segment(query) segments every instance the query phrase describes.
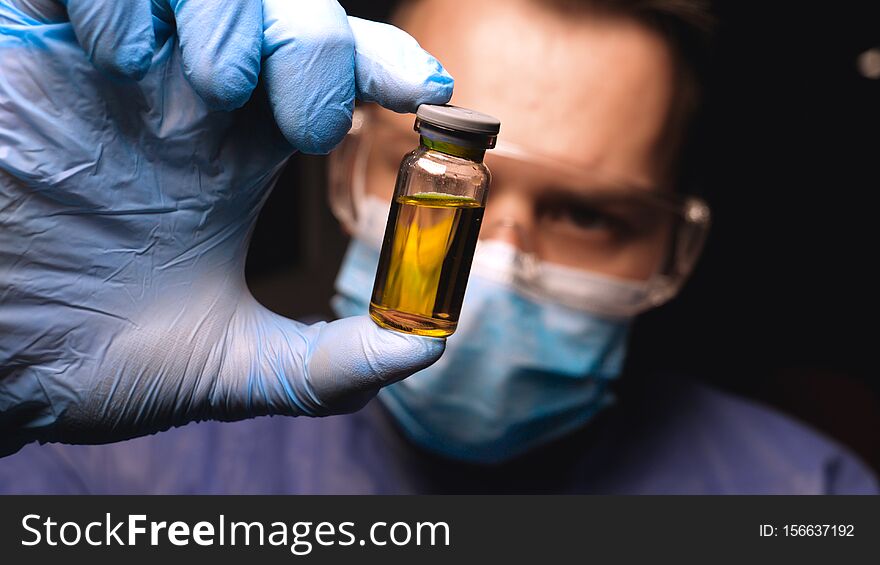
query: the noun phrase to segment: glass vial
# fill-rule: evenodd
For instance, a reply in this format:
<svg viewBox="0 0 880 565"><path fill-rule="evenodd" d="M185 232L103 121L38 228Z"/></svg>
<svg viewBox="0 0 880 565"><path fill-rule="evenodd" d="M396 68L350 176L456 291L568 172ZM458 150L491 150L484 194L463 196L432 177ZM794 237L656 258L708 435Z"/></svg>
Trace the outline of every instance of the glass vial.
<svg viewBox="0 0 880 565"><path fill-rule="evenodd" d="M399 169L370 304L370 316L381 327L417 335L443 337L453 334L457 325L488 194L491 173L483 163L484 152L494 146L501 124L496 118L474 111L448 105L420 105L413 128L420 133L420 146L404 156Z"/></svg>

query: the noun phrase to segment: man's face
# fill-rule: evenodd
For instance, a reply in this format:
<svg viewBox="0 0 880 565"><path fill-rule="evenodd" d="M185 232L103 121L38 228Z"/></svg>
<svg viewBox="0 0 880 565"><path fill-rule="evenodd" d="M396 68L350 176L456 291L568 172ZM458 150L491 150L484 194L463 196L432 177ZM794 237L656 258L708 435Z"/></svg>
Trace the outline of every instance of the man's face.
<svg viewBox="0 0 880 565"><path fill-rule="evenodd" d="M528 0L486 0L476 1L423 0L411 7L397 23L416 38L425 49L437 57L457 81L451 103L498 116L502 124L500 139L548 162L565 163L563 170L582 170L583 177L557 173L553 166L529 166L528 161L495 157L489 150L486 161L494 176L483 226L488 235L530 248L545 260L619 277L644 280L656 272L665 255L671 228L667 221L624 196L633 188L652 191L667 190L668 166L663 145L674 90L672 57L663 39L635 21L591 13L564 14ZM412 117L374 109L372 116L378 132L402 134L377 137L404 141L375 143L366 181L368 192L390 200L401 155L413 148ZM515 222L520 230L494 233L490 228L503 218L505 226ZM604 199L598 206L592 196L620 192L620 201Z"/></svg>

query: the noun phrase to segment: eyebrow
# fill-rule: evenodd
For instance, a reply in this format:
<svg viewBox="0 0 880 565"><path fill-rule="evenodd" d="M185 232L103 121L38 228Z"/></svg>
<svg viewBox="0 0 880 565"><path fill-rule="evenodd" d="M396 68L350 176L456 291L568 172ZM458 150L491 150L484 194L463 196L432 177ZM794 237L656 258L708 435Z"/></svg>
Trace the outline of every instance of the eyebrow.
<svg viewBox="0 0 880 565"><path fill-rule="evenodd" d="M568 169L555 176L542 176L536 173L529 173L535 180L544 187L544 191L551 190L555 192L568 194L579 199L595 200L599 198L610 199L617 199L623 196L643 197L653 199L657 193L665 193L659 183L645 183L639 184L631 182L609 182L600 175L588 169L566 164L557 168L556 163L549 161L550 165L546 165L552 172L553 168ZM490 168L502 171L511 158L506 156L495 156L491 159L496 163L490 163ZM514 168L519 168L529 163L523 163L529 159L524 157L523 161L516 162Z"/></svg>
<svg viewBox="0 0 880 565"><path fill-rule="evenodd" d="M683 204L683 198L679 195L662 190L620 185L612 188L607 185L591 187L581 184L579 188L558 184L548 184L546 189L538 194L547 196L551 199L567 198L579 204L611 204L635 200L646 206L655 206L667 211L677 213L681 212Z"/></svg>

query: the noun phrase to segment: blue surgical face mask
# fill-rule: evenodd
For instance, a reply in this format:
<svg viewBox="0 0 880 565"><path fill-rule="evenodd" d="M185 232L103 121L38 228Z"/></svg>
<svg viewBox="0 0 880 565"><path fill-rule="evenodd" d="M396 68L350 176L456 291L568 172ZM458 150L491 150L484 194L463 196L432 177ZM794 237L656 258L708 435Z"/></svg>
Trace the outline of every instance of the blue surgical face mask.
<svg viewBox="0 0 880 565"><path fill-rule="evenodd" d="M588 312L525 296L502 278L480 274L480 261L475 260L456 333L448 338L445 354L434 365L380 391L379 397L406 434L415 444L446 457L478 463L499 463L580 428L613 400L606 385L618 376L624 359L629 321L605 319ZM339 316L366 315L380 250L374 245L353 239L336 282L338 294L332 303ZM602 280L605 289L613 282Z"/></svg>

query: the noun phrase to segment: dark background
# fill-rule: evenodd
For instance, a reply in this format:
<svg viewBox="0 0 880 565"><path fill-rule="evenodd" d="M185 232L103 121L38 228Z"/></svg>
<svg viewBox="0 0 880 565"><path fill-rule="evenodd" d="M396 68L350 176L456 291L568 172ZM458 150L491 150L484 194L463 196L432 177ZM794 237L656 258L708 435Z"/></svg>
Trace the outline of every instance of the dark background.
<svg viewBox="0 0 880 565"><path fill-rule="evenodd" d="M630 371L642 374L660 371L682 372L731 391L770 403L848 444L880 472L880 376L876 366L877 308L876 193L880 187L880 82L860 75L855 60L866 49L880 46L880 2L784 3L728 1L716 5L721 26L710 76L702 165L709 172L703 184L713 212L713 228L703 258L683 294L671 303L642 317L635 327L629 358ZM347 242L327 207L323 157L295 156L260 216L248 259L248 280L257 298L277 312L296 318L332 315L328 305L334 279ZM384 20L390 1L342 1L350 15Z"/></svg>

